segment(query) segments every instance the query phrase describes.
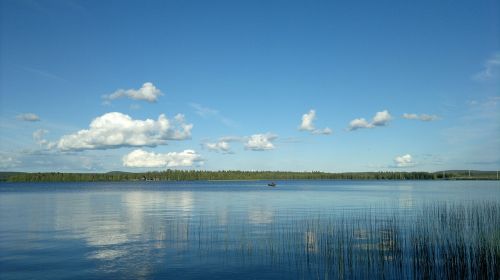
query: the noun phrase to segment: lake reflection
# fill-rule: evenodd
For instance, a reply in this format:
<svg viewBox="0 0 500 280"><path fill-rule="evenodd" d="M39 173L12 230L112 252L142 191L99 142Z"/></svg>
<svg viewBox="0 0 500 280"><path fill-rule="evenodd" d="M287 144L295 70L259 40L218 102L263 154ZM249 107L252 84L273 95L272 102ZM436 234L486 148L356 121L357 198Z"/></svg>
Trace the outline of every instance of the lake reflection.
<svg viewBox="0 0 500 280"><path fill-rule="evenodd" d="M474 236L478 230L495 242L500 226L500 186L498 182L405 182L301 181L278 182L278 188L267 188L265 182L252 182L184 182L36 184L0 184L0 275L2 279L120 278L127 279L176 278L188 279L203 278L259 279L272 278L363 278L367 276L391 278L412 278L427 272L422 269L435 264L415 264L430 250L426 244L434 246L445 257L454 256L455 247L443 247L440 239L427 240L428 237L441 236L451 230L463 232L454 240L446 240L450 245L474 244L490 253L500 253L499 243L485 243ZM478 275L470 272L477 268L471 259L468 272L457 272L440 264L438 275L445 276L455 273L471 279ZM489 277L500 275L495 260L484 259L494 267L483 273ZM466 247L464 252L471 258L478 252ZM490 220L478 220L477 212ZM447 216L445 222L434 218ZM409 241L419 242L410 247ZM463 219L465 224L454 222Z"/></svg>

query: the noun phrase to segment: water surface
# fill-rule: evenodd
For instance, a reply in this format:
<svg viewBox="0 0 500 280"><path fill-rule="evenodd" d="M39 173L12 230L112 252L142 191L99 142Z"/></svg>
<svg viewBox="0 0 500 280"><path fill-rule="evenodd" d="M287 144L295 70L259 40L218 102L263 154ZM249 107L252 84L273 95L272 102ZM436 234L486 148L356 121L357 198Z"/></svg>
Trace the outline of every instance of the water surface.
<svg viewBox="0 0 500 280"><path fill-rule="evenodd" d="M148 182L110 183L0 183L0 279L100 279L104 278L143 279L173 278L192 279L206 278L258 279L286 278L290 279L325 278L363 278L369 275L381 278L416 278L456 273L471 279L478 275L497 276L496 267L477 268L473 260L484 246L487 254L500 254L494 242L500 238L500 183L496 181L281 181L272 189L263 181L234 181L228 182ZM457 272L446 266L448 261L427 265L435 270L426 272L425 264L419 268L418 261L429 252L448 260L454 256L456 251L472 264L459 263L468 271ZM443 247L442 235L456 226L461 233L446 241L456 247ZM497 255L485 260L496 266L499 260ZM434 248L421 247L430 243Z"/></svg>

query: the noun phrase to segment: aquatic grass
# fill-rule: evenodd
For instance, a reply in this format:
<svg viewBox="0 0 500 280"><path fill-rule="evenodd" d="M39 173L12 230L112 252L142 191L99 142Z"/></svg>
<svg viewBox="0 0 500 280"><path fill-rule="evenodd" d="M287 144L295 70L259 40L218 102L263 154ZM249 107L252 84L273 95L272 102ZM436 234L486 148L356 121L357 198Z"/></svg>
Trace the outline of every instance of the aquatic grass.
<svg viewBox="0 0 500 280"><path fill-rule="evenodd" d="M401 279L500 279L500 204L495 202L475 203L462 203L432 203L412 210L377 207L361 209L348 209L330 213L312 214L305 217L288 217L270 223L254 224L243 222L218 225L216 218L205 217L186 221L186 226L181 226L184 237L197 242L187 242L182 244L196 244L196 248L192 248L204 258L216 255L225 259L226 263L244 263L248 265L270 266L288 276L293 275L297 278L340 279L372 279L376 278Z"/></svg>

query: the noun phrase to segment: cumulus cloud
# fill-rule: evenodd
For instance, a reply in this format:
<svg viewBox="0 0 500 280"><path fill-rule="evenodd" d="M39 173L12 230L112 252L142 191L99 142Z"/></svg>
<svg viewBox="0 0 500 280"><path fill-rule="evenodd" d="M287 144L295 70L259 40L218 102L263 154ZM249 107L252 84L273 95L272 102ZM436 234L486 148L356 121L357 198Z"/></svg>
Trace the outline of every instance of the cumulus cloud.
<svg viewBox="0 0 500 280"><path fill-rule="evenodd" d="M249 150L258 151L271 150L275 148L272 142L273 141L277 139L277 136L273 134L268 133L266 134L255 134L248 137L245 144L245 149Z"/></svg>
<svg viewBox="0 0 500 280"><path fill-rule="evenodd" d="M181 152L158 153L150 152L145 151L141 149L136 149L123 157L122 160L124 166L129 167L188 167L192 166L196 163L202 163L202 157L193 150L185 150Z"/></svg>
<svg viewBox="0 0 500 280"><path fill-rule="evenodd" d="M373 126L385 126L392 118L390 114L387 110L383 110L385 111L377 112L373 118L372 123Z"/></svg>
<svg viewBox="0 0 500 280"><path fill-rule="evenodd" d="M22 113L24 114L19 114L16 118L19 120L25 121L32 122L40 121L40 117L37 115L33 113Z"/></svg>
<svg viewBox="0 0 500 280"><path fill-rule="evenodd" d="M210 151L218 152L226 154L233 154L230 143L235 142L243 144L244 148L247 150L256 151L260 151L271 150L275 148L273 141L279 137L277 135L270 133L264 134L256 134L249 136L227 136L219 138L216 142L208 142L202 143L202 147Z"/></svg>
<svg viewBox="0 0 500 280"><path fill-rule="evenodd" d="M96 118L91 122L88 129L84 129L72 134L63 136L57 143L57 147L61 150L65 151L74 150L82 150L105 149L124 147L136 147L147 146L151 147L167 144L167 140L185 140L191 137L192 124L186 124L183 114L176 115L173 121L167 119L165 115L161 114L156 121L151 119L141 120L134 120L130 116L117 112L111 112Z"/></svg>
<svg viewBox="0 0 500 280"><path fill-rule="evenodd" d="M362 128L372 128L373 126L372 124L367 122L364 118L359 118L352 120L349 124L349 128L347 129L351 131L356 130Z"/></svg>
<svg viewBox="0 0 500 280"><path fill-rule="evenodd" d="M351 121L349 124L348 130L351 131L363 128L373 128L379 126L386 126L388 123L392 118L391 114L386 110L378 112L377 112L372 119L372 121L370 122L363 118L357 118Z"/></svg>
<svg viewBox="0 0 500 280"><path fill-rule="evenodd" d="M406 155L398 156L395 159L394 157L394 162L397 168L398 167L410 167L415 165L415 163L413 160L412 156L409 154L404 154Z"/></svg>
<svg viewBox="0 0 500 280"><path fill-rule="evenodd" d="M436 115L420 114L408 113L404 113L402 117L406 119L417 120L424 121L428 121L426 122L432 121L439 120L439 117Z"/></svg>
<svg viewBox="0 0 500 280"><path fill-rule="evenodd" d="M474 79L478 81L485 81L494 79L499 77L500 75L500 51L499 51L494 54L485 62L482 70L474 75L473 78Z"/></svg>
<svg viewBox="0 0 500 280"><path fill-rule="evenodd" d="M302 122L300 126L299 125L299 130L311 131L315 129L313 124L316 114L315 110L310 110L310 111L302 116Z"/></svg>
<svg viewBox="0 0 500 280"><path fill-rule="evenodd" d="M322 129L316 129L314 123L313 123L316 117L316 111L312 109L307 113L302 115L302 121L298 128L299 130L304 131L308 131L312 134L319 135L327 135L332 134L332 130L331 129L327 127Z"/></svg>
<svg viewBox="0 0 500 280"><path fill-rule="evenodd" d="M149 102L156 102L160 96L164 94L150 82L145 82L140 89L119 89L112 93L102 97L108 102L116 99L125 97L136 100L143 100Z"/></svg>
<svg viewBox="0 0 500 280"><path fill-rule="evenodd" d="M210 151L218 152L223 153L231 153L230 144L226 141L217 141L219 142L211 143L205 143L203 146Z"/></svg>

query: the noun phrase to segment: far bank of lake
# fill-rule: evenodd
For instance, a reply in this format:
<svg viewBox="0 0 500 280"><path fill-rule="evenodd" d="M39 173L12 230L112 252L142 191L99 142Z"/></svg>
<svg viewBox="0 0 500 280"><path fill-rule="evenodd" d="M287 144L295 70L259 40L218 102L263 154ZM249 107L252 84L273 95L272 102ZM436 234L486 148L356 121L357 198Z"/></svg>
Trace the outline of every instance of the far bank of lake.
<svg viewBox="0 0 500 280"><path fill-rule="evenodd" d="M267 171L215 171L193 170L170 170L138 173L116 171L104 173L73 173L51 172L36 173L16 172L0 172L0 181L17 182L97 182L126 181L228 181L261 180L500 180L499 171L456 170L452 170L433 172L394 172L390 171L372 172L355 172L333 173L315 171L309 172Z"/></svg>

